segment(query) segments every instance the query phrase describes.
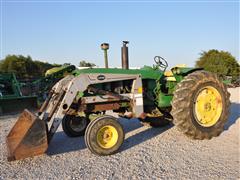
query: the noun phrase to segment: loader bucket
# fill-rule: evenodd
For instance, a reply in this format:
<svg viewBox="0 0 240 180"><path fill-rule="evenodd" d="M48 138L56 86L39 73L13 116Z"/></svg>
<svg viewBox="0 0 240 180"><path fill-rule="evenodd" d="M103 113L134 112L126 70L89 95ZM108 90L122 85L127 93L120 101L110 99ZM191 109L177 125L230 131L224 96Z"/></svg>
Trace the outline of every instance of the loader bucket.
<svg viewBox="0 0 240 180"><path fill-rule="evenodd" d="M24 110L11 130L6 139L7 148L8 152L8 161L11 161L34 156L42 154L47 150L48 146L47 135L47 131L45 122L41 120L36 116L27 110Z"/></svg>

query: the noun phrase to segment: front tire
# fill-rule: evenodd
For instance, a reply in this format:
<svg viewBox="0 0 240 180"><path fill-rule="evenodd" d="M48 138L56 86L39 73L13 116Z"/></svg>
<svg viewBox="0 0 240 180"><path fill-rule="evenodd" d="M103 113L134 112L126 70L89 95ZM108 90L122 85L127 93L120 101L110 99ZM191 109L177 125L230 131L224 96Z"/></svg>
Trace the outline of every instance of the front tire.
<svg viewBox="0 0 240 180"><path fill-rule="evenodd" d="M72 137L76 137L83 136L87 127L90 122L90 121L87 117L83 117L71 115L67 115L63 118L62 122L62 126L63 130L67 136Z"/></svg>
<svg viewBox="0 0 240 180"><path fill-rule="evenodd" d="M188 75L177 85L172 102L172 109L171 113L173 117L173 122L178 128L181 131L189 137L193 139L210 139L219 135L224 130L224 126L228 118L229 112L230 103L229 99L230 95L227 90L226 86L218 79L216 75L205 71L197 71Z"/></svg>
<svg viewBox="0 0 240 180"><path fill-rule="evenodd" d="M121 125L117 120L117 119L111 116L106 116L106 115L95 119L90 122L85 133L85 143L89 150L93 153L97 155L110 155L116 153L122 144L124 140L124 133L123 129Z"/></svg>

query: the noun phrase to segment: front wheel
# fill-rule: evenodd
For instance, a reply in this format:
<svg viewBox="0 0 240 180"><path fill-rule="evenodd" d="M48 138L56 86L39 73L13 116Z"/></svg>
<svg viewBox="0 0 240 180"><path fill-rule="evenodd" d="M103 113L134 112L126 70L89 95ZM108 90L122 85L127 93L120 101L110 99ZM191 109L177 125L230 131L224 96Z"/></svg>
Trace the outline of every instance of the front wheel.
<svg viewBox="0 0 240 180"><path fill-rule="evenodd" d="M74 137L83 136L87 127L90 122L90 121L87 117L83 117L71 115L66 115L64 119L63 117L62 124L62 126L63 130L67 136L72 137Z"/></svg>
<svg viewBox="0 0 240 180"><path fill-rule="evenodd" d="M95 154L100 155L110 155L115 153L119 149L122 144L124 140L124 133L123 129L121 125L117 120L117 119L111 116L102 116L90 122L85 133L85 143L89 150Z"/></svg>
<svg viewBox="0 0 240 180"><path fill-rule="evenodd" d="M177 85L172 102L172 109L171 113L173 117L173 122L178 128L181 131L191 138L196 139L210 139L219 135L223 130L226 122L228 118L229 112L230 103L229 98L230 94L229 94L225 85L218 79L216 75L205 71L197 71L188 75Z"/></svg>

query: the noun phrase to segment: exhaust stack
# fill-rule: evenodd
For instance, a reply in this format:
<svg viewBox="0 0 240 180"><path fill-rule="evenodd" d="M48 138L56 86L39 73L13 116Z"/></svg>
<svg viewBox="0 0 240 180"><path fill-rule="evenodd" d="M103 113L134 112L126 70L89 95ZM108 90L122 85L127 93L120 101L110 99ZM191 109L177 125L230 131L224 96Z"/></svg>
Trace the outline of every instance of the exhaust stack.
<svg viewBox="0 0 240 180"><path fill-rule="evenodd" d="M102 43L101 46L101 48L104 52L105 68L108 68L108 58L107 51L109 48L109 44L107 43Z"/></svg>
<svg viewBox="0 0 240 180"><path fill-rule="evenodd" d="M122 69L129 69L129 63L128 50L127 43L128 45L129 41L123 41L123 45L121 49L122 57Z"/></svg>

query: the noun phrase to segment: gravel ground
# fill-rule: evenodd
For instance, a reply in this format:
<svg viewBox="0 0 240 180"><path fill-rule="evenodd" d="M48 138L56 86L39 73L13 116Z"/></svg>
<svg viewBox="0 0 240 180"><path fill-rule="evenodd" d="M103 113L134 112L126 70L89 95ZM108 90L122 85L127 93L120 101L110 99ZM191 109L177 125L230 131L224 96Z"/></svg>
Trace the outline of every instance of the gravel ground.
<svg viewBox="0 0 240 180"><path fill-rule="evenodd" d="M240 101L239 96L240 92L240 88L228 89L231 94L231 115L223 133L218 137L208 140L199 141L190 139L186 137L174 127L170 126L163 128L151 128L142 126L137 120L131 120L121 119L120 121L123 125L126 135L125 141L119 153L110 156L100 157L92 154L85 146L83 137L75 138L70 138L65 135L60 127L53 139L46 154L40 156L19 161L7 162L6 158L5 137L17 119L17 115L0 117L0 150L1 154L0 161L0 179L177 179L240 179L240 148L239 144L240 110Z"/></svg>

